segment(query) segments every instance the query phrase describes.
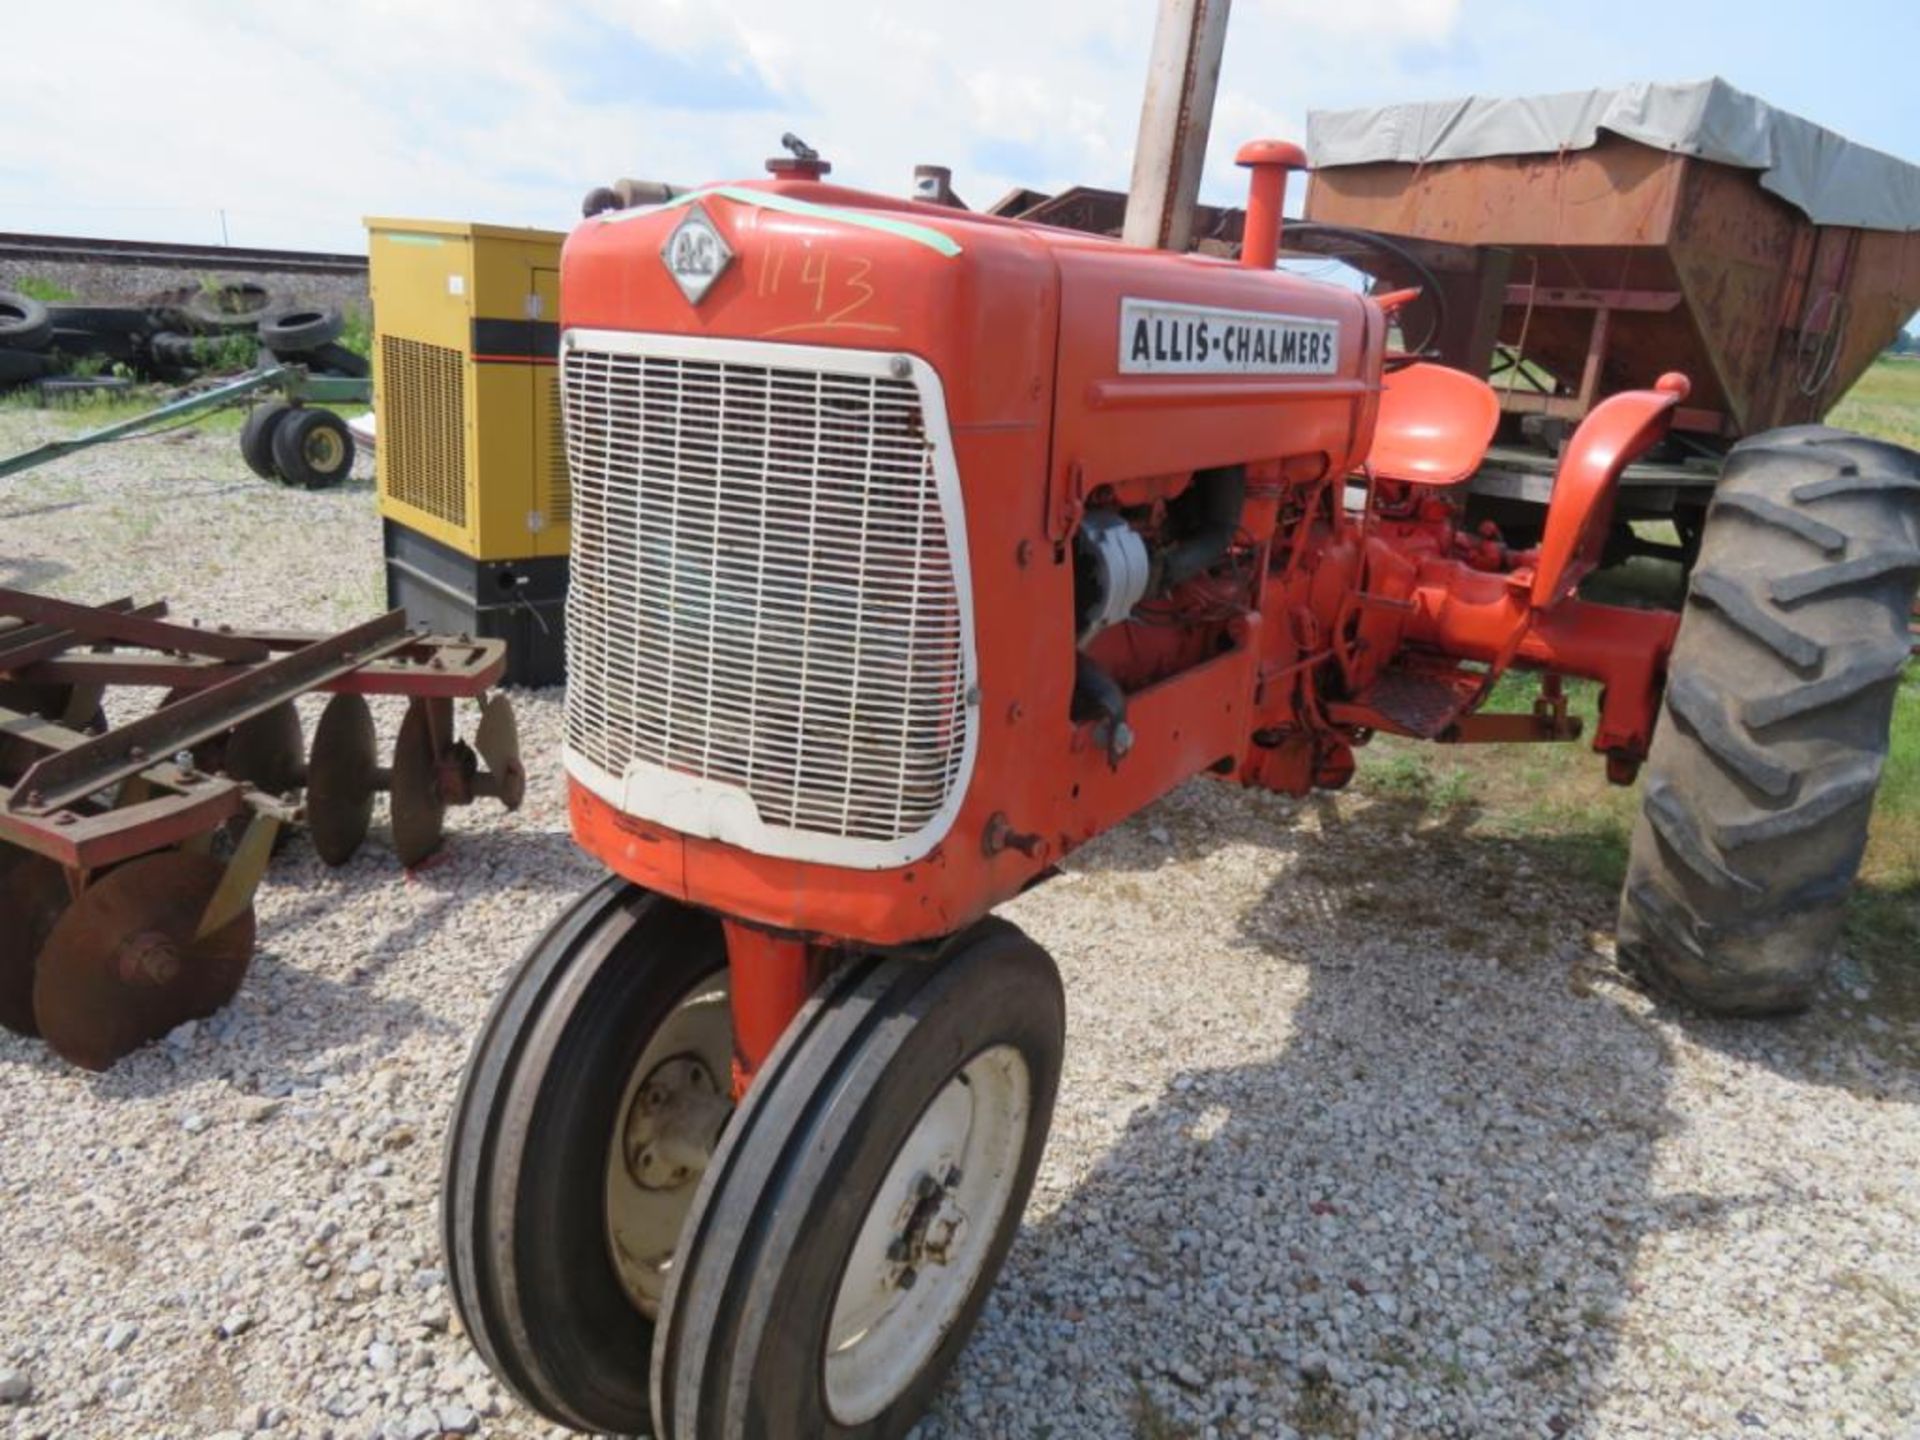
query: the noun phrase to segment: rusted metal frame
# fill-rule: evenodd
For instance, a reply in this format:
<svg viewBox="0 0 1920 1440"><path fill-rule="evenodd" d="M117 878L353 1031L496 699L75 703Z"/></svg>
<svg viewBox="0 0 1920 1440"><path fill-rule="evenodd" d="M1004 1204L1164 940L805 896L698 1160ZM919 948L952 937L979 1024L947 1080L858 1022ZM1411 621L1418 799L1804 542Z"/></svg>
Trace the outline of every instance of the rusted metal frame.
<svg viewBox="0 0 1920 1440"><path fill-rule="evenodd" d="M505 641L493 639L409 633L405 645L379 663L426 663L443 658L446 651L456 650L479 653L504 648ZM333 632L262 628L244 628L232 632L267 646L270 650L282 652L301 648L326 637ZM385 612L405 615L403 610Z"/></svg>
<svg viewBox="0 0 1920 1440"><path fill-rule="evenodd" d="M1598 401L1604 364L1611 334L1613 310L1602 304L1594 310L1589 342L1577 395L1582 415Z"/></svg>
<svg viewBox="0 0 1920 1440"><path fill-rule="evenodd" d="M1684 298L1680 291L1617 289L1611 290L1590 288L1545 286L1527 283L1515 283L1506 285L1505 304L1515 307L1594 309L1642 313L1665 313L1679 308Z"/></svg>
<svg viewBox="0 0 1920 1440"><path fill-rule="evenodd" d="M394 612L245 671L129 724L35 763L18 782L10 807L33 814L62 809L108 785L148 768L156 759L192 747L404 644L404 615Z"/></svg>
<svg viewBox="0 0 1920 1440"><path fill-rule="evenodd" d="M1434 738L1440 743L1455 744L1495 743L1558 743L1578 740L1583 732L1583 723L1577 718L1569 719L1563 728L1533 713L1477 713L1461 717L1449 730Z"/></svg>
<svg viewBox="0 0 1920 1440"><path fill-rule="evenodd" d="M119 642L166 651L244 662L267 660L267 647L238 634L180 626L147 617L135 611L77 604L0 586L0 614L10 614L32 622L60 627L91 643Z"/></svg>
<svg viewBox="0 0 1920 1440"><path fill-rule="evenodd" d="M1433 338L1442 362L1476 375L1489 373L1496 350L1503 313L1502 299L1512 264L1512 253L1503 247L1472 247L1476 262L1471 273L1462 275L1436 271L1436 278L1445 292L1447 325Z"/></svg>
<svg viewBox="0 0 1920 1440"><path fill-rule="evenodd" d="M1570 714L1561 675L1553 672L1542 674L1540 694L1528 713L1474 713L1462 717L1448 731L1437 737L1441 743L1516 743L1577 741L1584 732L1583 720Z"/></svg>
<svg viewBox="0 0 1920 1440"><path fill-rule="evenodd" d="M496 641L482 646L462 643L458 648L472 652L450 665L405 661L403 652L389 654L347 674L309 688L317 691L363 695L397 695L455 699L475 696L494 686L505 672L505 650ZM33 683L122 685L193 691L204 690L249 672L246 667L176 657L110 654L70 655L36 665L18 677Z"/></svg>
<svg viewBox="0 0 1920 1440"><path fill-rule="evenodd" d="M43 817L10 813L12 791L0 785L0 841L35 852L73 871L92 870L203 836L247 808L246 794L239 782L203 775L192 782L181 777L182 790L95 813L64 810ZM158 767L154 773L164 776L173 767Z"/></svg>
<svg viewBox="0 0 1920 1440"><path fill-rule="evenodd" d="M1502 389L1499 396L1502 409L1511 414L1537 413L1575 420L1583 419L1588 409L1577 397L1513 392ZM1723 412L1691 407L1679 407L1674 412L1673 428L1699 434L1718 435L1727 433L1728 418Z"/></svg>
<svg viewBox="0 0 1920 1440"><path fill-rule="evenodd" d="M354 672L319 688L332 693L345 693L365 696L396 695L429 699L455 699L475 697L494 687L504 675L506 662L503 650L484 664L452 670L432 670L415 667L393 668L377 664Z"/></svg>
<svg viewBox="0 0 1920 1440"><path fill-rule="evenodd" d="M83 744L90 738L58 720L50 719L38 714L0 707L0 736L23 741L39 749L61 751Z"/></svg>
<svg viewBox="0 0 1920 1440"><path fill-rule="evenodd" d="M1781 290L1779 311L1774 329L1777 344L1784 344L1786 335L1798 328L1798 321L1811 283L1819 228L1809 219L1795 218L1792 252L1783 270L1787 279Z"/></svg>
<svg viewBox="0 0 1920 1440"><path fill-rule="evenodd" d="M92 743L97 737L64 722L46 719L38 715L0 707L0 735L23 740L40 749L60 753L73 750ZM208 777L198 770L169 758L156 762L125 780L118 797L122 805L145 800L157 791L183 794L201 785Z"/></svg>
<svg viewBox="0 0 1920 1440"><path fill-rule="evenodd" d="M0 626L0 673L14 671L85 642L71 630L42 623L33 623L8 615ZM107 611L157 619L167 613L166 603L162 601L135 607L130 597L124 597L96 608Z"/></svg>

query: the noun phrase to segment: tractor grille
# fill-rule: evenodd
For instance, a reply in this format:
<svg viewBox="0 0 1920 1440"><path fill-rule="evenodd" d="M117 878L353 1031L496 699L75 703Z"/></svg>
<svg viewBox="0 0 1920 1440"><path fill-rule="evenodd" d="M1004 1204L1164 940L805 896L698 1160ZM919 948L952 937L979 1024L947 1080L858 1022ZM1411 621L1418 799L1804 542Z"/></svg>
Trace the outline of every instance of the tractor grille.
<svg viewBox="0 0 1920 1440"><path fill-rule="evenodd" d="M464 359L458 350L389 335L381 337L379 449L387 492L391 498L457 527L466 524Z"/></svg>
<svg viewBox="0 0 1920 1440"><path fill-rule="evenodd" d="M616 780L627 775L627 805L652 819L703 834L682 810L688 775L745 793L776 853L833 859L842 842L938 842L932 830L960 780L969 750L968 621L954 538L959 528L957 485L945 507L921 389L912 378L893 378L880 358L829 360L824 368L746 362L790 348L629 335L597 350L578 335L563 350L563 388L574 529L567 625L569 680L566 721L568 747ZM655 769L653 789L628 774L633 761ZM681 798L650 806L647 794Z"/></svg>

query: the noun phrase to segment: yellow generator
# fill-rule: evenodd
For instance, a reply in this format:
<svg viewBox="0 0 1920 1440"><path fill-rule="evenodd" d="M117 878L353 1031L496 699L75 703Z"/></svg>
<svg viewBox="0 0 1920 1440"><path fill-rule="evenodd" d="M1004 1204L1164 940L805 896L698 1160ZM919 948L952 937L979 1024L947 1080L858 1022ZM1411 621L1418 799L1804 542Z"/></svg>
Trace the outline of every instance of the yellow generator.
<svg viewBox="0 0 1920 1440"><path fill-rule="evenodd" d="M563 233L477 224L376 218L368 220L371 292L376 326L373 366L379 511L383 518L388 602L437 632L499 637L509 641L508 681L537 687L563 679L563 612L570 536L569 495L558 393L558 269Z"/></svg>

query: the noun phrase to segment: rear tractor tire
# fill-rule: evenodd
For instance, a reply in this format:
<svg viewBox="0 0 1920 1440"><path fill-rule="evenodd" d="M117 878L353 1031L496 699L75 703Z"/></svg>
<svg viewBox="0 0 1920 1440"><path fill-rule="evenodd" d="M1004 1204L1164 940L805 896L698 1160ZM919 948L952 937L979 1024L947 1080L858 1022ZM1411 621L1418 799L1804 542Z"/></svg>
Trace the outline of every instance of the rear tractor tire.
<svg viewBox="0 0 1920 1440"><path fill-rule="evenodd" d="M1618 927L1620 961L1650 983L1717 1014L1782 1014L1806 1007L1832 957L1865 844L1900 677L1910 652L1909 617L1920 570L1920 453L1838 430L1806 425L1760 434L1733 448L1713 501L1669 669L1663 711L1645 771L1642 810L1632 841Z"/></svg>

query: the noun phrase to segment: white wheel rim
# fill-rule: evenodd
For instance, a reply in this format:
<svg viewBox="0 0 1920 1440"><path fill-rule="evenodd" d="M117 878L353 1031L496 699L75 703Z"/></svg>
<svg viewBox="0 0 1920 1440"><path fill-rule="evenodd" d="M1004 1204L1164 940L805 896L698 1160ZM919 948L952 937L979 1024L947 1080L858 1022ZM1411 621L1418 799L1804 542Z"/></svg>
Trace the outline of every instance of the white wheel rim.
<svg viewBox="0 0 1920 1440"><path fill-rule="evenodd" d="M687 1215L731 1100L732 1033L727 975L722 972L697 984L683 996L653 1035L625 1083L608 1149L604 1189L608 1249L623 1291L644 1316L656 1318ZM647 1124L643 1091L650 1079L677 1092L676 1125L654 1145Z"/></svg>
<svg viewBox="0 0 1920 1440"><path fill-rule="evenodd" d="M986 1258L1017 1181L1027 1137L1031 1086L1027 1063L1017 1048L1002 1044L983 1051L967 1063L926 1107L890 1167L862 1223L843 1270L828 1331L823 1365L826 1406L838 1424L852 1426L874 1419L909 1388L955 1323L968 1298L982 1281Z"/></svg>

